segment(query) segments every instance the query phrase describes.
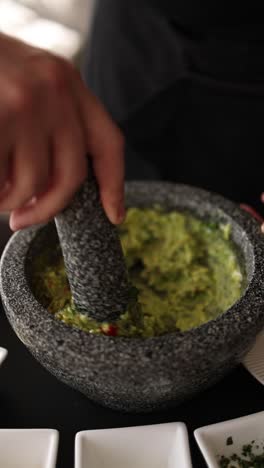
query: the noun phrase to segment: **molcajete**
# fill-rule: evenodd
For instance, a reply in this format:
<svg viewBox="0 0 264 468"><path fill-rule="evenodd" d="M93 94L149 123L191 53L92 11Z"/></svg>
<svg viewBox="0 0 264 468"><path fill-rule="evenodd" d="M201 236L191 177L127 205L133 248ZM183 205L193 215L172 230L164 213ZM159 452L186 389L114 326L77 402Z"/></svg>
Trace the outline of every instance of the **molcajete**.
<svg viewBox="0 0 264 468"><path fill-rule="evenodd" d="M159 409L173 405L218 381L224 375L238 364L253 344L256 336L264 325L264 237L257 222L235 204L218 195L187 186L160 182L129 182L126 187L126 206L147 207L158 205L167 210L177 209L187 211L202 219L231 224L233 239L246 274L246 287L240 299L225 312L214 319L196 328L183 332L177 332L146 339L114 337L99 335L91 335L66 325L53 317L34 296L31 285L31 273L32 259L48 246L59 241L54 223L27 229L14 234L4 252L1 263L1 291L3 304L8 318L17 335L41 364L63 382L77 389L96 402L114 409L130 412L145 412Z"/></svg>

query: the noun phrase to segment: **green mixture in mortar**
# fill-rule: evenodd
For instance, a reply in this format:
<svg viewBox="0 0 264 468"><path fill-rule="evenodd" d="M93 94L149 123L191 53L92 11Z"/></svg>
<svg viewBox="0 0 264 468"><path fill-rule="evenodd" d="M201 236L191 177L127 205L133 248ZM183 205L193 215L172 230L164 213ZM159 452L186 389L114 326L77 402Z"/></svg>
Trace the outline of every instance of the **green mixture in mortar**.
<svg viewBox="0 0 264 468"><path fill-rule="evenodd" d="M125 255L131 284L131 298L127 310L115 323L98 323L78 311L73 304L60 250L58 245L54 262L54 249L44 252L33 264L33 289L37 297L59 320L90 333L102 333L108 335L149 337L179 330L184 331L206 322L228 309L241 295L243 288L243 275L230 236L230 225L219 225L202 221L189 214L176 211L165 212L156 207L151 209L129 208L127 214L126 221L119 229L121 241Z"/></svg>

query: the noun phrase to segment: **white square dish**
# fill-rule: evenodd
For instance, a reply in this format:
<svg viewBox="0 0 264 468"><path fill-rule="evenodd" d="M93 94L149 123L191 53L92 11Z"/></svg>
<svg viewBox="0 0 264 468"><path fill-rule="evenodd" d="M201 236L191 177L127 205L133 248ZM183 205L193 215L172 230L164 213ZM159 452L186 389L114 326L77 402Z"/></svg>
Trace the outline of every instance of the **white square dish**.
<svg viewBox="0 0 264 468"><path fill-rule="evenodd" d="M130 427L114 429L92 430L79 432L76 436L75 443L75 468L192 468L187 430L185 424L181 423L169 423L144 426Z"/></svg>
<svg viewBox="0 0 264 468"><path fill-rule="evenodd" d="M3 363L7 356L8 352L5 348L0 347L0 366Z"/></svg>
<svg viewBox="0 0 264 468"><path fill-rule="evenodd" d="M247 370L264 386L264 331L262 331L257 337L254 345L250 351L244 359L243 363Z"/></svg>
<svg viewBox="0 0 264 468"><path fill-rule="evenodd" d="M0 429L0 468L55 468L56 464L58 445L58 440L59 436L57 430L47 429Z"/></svg>
<svg viewBox="0 0 264 468"><path fill-rule="evenodd" d="M264 411L261 412L235 419L203 427L194 431L195 438L209 468L219 468L220 466L219 461L221 456L227 457L228 459L235 453L241 457L243 446L253 444L253 452L256 454L262 454L264 450ZM235 463L230 464L235 467L240 466Z"/></svg>

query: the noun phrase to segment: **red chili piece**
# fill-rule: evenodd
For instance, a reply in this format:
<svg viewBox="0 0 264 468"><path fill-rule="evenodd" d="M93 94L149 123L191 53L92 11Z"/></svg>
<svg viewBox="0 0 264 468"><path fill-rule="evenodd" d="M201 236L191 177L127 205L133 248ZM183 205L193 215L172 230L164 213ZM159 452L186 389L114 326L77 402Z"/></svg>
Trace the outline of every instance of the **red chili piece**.
<svg viewBox="0 0 264 468"><path fill-rule="evenodd" d="M104 324L101 326L101 330L103 333L104 334L108 336L116 336L118 331L118 329L116 325L112 324Z"/></svg>

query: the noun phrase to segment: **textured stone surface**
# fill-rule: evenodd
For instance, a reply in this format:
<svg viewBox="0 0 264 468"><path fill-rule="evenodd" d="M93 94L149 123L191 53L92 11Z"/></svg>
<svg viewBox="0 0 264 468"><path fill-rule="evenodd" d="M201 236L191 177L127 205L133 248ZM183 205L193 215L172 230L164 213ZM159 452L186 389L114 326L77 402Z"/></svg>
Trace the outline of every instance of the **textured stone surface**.
<svg viewBox="0 0 264 468"><path fill-rule="evenodd" d="M256 335L264 326L264 238L256 221L233 204L220 197L200 190L172 184L143 182L129 184L127 190L127 205L148 206L157 203L170 209L176 208L189 210L203 218L231 222L233 230L233 238L245 263L248 285L241 299L226 312L215 319L195 329L182 333L176 333L148 339L135 339L90 335L76 329L73 329L54 319L33 296L30 287L30 268L32 256L43 250L44 245L56 241L56 231L53 225L42 228L32 228L14 235L5 252L1 266L1 290L3 302L9 320L16 333L36 358L52 373L60 380L84 393L91 399L111 408L132 412L145 412L171 406L216 382L239 362L252 345Z"/></svg>
<svg viewBox="0 0 264 468"><path fill-rule="evenodd" d="M57 216L55 220L59 236L69 281L74 301L78 308L86 315L89 310L89 315L99 321L105 321L117 318L127 307L129 290L126 269L120 242L115 226L110 223L105 214L101 204L97 184L90 167L88 178L67 209Z"/></svg>

